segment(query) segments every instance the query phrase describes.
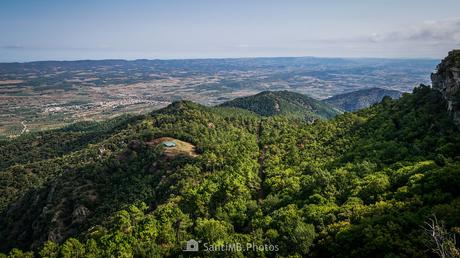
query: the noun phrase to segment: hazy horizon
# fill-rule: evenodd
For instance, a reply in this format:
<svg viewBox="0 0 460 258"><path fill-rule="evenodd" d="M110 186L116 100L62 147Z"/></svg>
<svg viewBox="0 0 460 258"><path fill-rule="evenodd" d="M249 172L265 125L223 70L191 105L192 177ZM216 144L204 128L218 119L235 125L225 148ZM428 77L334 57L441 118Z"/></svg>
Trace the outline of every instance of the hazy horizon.
<svg viewBox="0 0 460 258"><path fill-rule="evenodd" d="M240 57L215 57L193 58L138 58L134 59L118 58L94 59L87 58L85 59L45 59L22 61L0 61L0 63L6 64L11 63L22 63L45 62L63 62L86 61L108 61L112 60L133 61L143 60L154 61L163 61L186 60L207 60L238 59L261 59L265 58L269 59L284 58L304 58L327 59L331 59L364 60L368 59L371 60L426 60L430 61L443 59L442 58L426 57L367 57L347 57L333 56L329 57L321 56L254 56Z"/></svg>
<svg viewBox="0 0 460 258"><path fill-rule="evenodd" d="M403 2L395 0L372 2L362 0L313 2L295 0L283 2L254 0L216 1L205 0L191 1L176 0L170 1L110 1L106 0L96 1L19 0L0 3L0 62L22 62L51 60L156 59L254 58L259 57L304 57L434 59L442 59L450 49L460 48L460 1L450 0L438 0L435 5L429 0L408 0Z"/></svg>

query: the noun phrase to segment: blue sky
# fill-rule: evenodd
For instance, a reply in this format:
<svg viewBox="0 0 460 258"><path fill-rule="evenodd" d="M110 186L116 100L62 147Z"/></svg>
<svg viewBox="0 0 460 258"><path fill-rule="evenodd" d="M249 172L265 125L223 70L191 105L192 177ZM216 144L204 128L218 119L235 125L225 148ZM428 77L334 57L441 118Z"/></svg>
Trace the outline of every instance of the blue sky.
<svg viewBox="0 0 460 258"><path fill-rule="evenodd" d="M152 59L228 57L293 56L355 57L440 58L445 56L450 49L460 47L460 0L346 0L299 1L295 0L274 1L270 0L175 0L161 1L133 0L2 0L0 4L0 61L65 60L119 58L127 59L146 58Z"/></svg>

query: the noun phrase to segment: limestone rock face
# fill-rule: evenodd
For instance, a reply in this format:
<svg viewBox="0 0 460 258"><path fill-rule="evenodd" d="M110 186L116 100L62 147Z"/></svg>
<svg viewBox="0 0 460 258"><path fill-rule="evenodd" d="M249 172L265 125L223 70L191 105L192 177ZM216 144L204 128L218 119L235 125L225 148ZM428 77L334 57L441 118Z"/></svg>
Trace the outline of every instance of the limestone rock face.
<svg viewBox="0 0 460 258"><path fill-rule="evenodd" d="M436 71L431 74L432 86L435 89L439 90L442 94L447 103L447 109L453 116L454 121L460 129L460 50L454 50L449 52L448 56L438 65Z"/></svg>

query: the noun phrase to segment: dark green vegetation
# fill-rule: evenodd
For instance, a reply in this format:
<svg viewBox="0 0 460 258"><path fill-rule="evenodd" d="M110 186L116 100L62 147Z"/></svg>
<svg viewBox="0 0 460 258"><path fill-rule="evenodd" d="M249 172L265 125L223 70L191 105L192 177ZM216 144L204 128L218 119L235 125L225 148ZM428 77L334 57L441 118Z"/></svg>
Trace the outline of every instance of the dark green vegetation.
<svg viewBox="0 0 460 258"><path fill-rule="evenodd" d="M364 89L343 94L336 95L323 101L342 110L350 112L369 107L374 104L378 103L386 96L396 99L400 98L403 93L399 91L394 90L390 90L379 88L372 88L368 89Z"/></svg>
<svg viewBox="0 0 460 258"><path fill-rule="evenodd" d="M331 118L340 113L340 111L329 105L320 101L299 93L284 91L265 91L253 96L251 96L238 98L221 104L221 106L239 108L249 110L262 116L274 116L279 115L292 118L298 118L303 120L310 121L320 118Z"/></svg>
<svg viewBox="0 0 460 258"><path fill-rule="evenodd" d="M445 104L438 92L422 86L398 100L384 99L381 103L355 113L342 114L329 121L317 120L311 124L283 116L263 117L244 110L223 107L209 108L189 102L178 102L144 117L125 118L92 125L78 124L65 130L73 133L65 134L61 130L23 136L1 145L0 199L0 250L13 256L33 255L12 248L30 250L40 257L145 257L190 255L181 251L186 240L192 238L215 244L236 243L274 244L279 246L279 252L247 251L240 253L190 253L201 256L266 256L365 257L432 257L422 227L424 222L434 214L442 221L449 232L459 233L460 219L460 134L445 109ZM166 136L193 143L197 148L198 157L181 156L169 161L162 156L162 148L147 145L153 139ZM61 148L57 142L69 143ZM46 136L46 144L41 140Z"/></svg>
<svg viewBox="0 0 460 258"><path fill-rule="evenodd" d="M31 134L26 134L13 141L5 141L2 145L0 142L0 154L2 158L0 165L0 169L4 169L12 165L20 163L28 163L58 157L71 152L79 150L85 147L90 143L96 143L116 132L124 128L129 124L143 118L143 116L122 115L114 119L103 122L93 122L89 121L79 122L63 128L55 130L44 131Z"/></svg>

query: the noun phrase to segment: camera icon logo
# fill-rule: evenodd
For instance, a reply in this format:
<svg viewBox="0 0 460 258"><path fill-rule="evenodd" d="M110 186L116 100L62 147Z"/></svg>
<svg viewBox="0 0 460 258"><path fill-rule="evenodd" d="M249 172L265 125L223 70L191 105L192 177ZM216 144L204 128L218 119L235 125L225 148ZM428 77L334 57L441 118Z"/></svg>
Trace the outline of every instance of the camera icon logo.
<svg viewBox="0 0 460 258"><path fill-rule="evenodd" d="M199 241L193 240L195 239L191 239L186 242L186 246L184 250L182 251L189 252L195 252L199 251Z"/></svg>

